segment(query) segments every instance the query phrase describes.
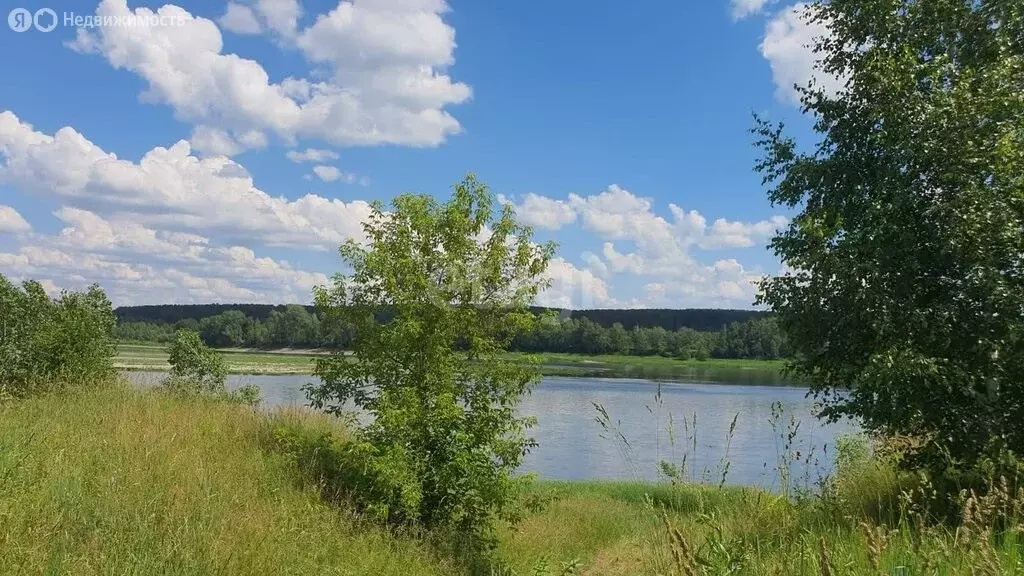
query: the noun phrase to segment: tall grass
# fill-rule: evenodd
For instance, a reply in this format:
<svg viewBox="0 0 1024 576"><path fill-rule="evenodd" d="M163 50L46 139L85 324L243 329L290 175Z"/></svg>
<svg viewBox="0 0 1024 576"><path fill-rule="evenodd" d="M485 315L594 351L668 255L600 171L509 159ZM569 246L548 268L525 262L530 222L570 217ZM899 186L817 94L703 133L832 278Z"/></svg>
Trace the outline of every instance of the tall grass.
<svg viewBox="0 0 1024 576"><path fill-rule="evenodd" d="M841 450L839 472L814 497L792 498L784 493L710 483L570 482L539 481L524 495L520 523L500 525L500 544L489 565L471 567L420 537L388 531L353 515L322 469L329 463L283 439L329 438L329 445L346 441L341 423L301 410L266 413L200 398L182 398L151 391L114 389L29 398L0 405L0 574L401 574L406 576L480 574L507 576L616 575L987 575L1024 573L1024 495L999 482L984 496L966 492L959 498L962 522L942 523L927 514L928 486L913 482L853 443Z"/></svg>
<svg viewBox="0 0 1024 576"><path fill-rule="evenodd" d="M1012 509L1022 496L996 491L989 497L968 496L963 505L968 519L959 525L934 523L908 512L892 523L880 523L867 516L845 516L827 501L792 503L779 494L738 487L647 485L632 483L541 483L536 487L544 504L515 528L505 531L500 551L505 562L518 574L530 574L538 557L556 562L578 561L583 574L722 575L726 574L831 576L890 575L995 575L1024 573L1020 514Z"/></svg>
<svg viewBox="0 0 1024 576"><path fill-rule="evenodd" d="M0 405L0 574L357 574L446 575L459 572L450 562L439 560L422 544L361 523L343 510L323 503L314 489L305 484L293 460L261 449L267 425L266 416L241 406L126 389L41 397Z"/></svg>

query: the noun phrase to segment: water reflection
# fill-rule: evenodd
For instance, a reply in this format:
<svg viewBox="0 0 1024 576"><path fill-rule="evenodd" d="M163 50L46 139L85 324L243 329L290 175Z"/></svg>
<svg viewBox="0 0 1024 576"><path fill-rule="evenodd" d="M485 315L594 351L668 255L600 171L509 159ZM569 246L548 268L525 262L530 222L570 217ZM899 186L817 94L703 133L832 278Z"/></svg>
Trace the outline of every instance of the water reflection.
<svg viewBox="0 0 1024 576"><path fill-rule="evenodd" d="M539 444L527 458L522 469L548 479L659 479L659 461L666 460L679 464L685 459L689 477L718 483L723 458L729 457L728 482L777 488L777 461L785 452L783 437L790 415L799 421L798 437L789 452L798 451L804 459L809 453L818 461L796 466L792 473L798 481L813 480L830 469L836 435L857 430L849 421L827 426L813 417L813 400L806 397L806 388L774 385L716 384L693 382L661 382L661 403L656 402L657 383L643 380L563 377L547 377L522 404L522 412L538 417L538 426L531 431ZM231 375L228 380L229 389L252 383L261 389L265 407L306 405L302 386L314 380L314 376L279 375ZM596 420L595 403L603 405L628 444L605 432ZM129 380L140 385L156 385L165 375L157 373L128 372ZM786 411L785 419L772 430L772 403L781 402ZM729 425L738 413L737 424L726 454ZM692 419L696 413L696 441L693 437Z"/></svg>

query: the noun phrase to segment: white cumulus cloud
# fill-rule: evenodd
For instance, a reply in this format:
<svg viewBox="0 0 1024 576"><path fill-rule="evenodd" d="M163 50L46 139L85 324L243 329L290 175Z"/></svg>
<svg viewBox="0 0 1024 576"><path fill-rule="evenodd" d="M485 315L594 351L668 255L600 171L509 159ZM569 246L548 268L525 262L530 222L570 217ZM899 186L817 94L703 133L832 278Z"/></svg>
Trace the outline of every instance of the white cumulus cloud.
<svg viewBox="0 0 1024 576"><path fill-rule="evenodd" d="M818 62L817 56L812 52L815 39L830 36L830 31L827 25L821 22L810 22L806 17L808 5L804 3L798 3L784 9L773 17L767 24L764 38L760 46L761 55L770 63L778 100L799 105L799 94L793 86L805 86L812 80L828 94L836 94L843 89L846 81L815 69Z"/></svg>
<svg viewBox="0 0 1024 576"><path fill-rule="evenodd" d="M318 138L338 146L394 144L413 146L435 146L461 131L460 123L444 108L470 99L470 86L452 81L445 71L454 61L454 29L441 18L447 7L443 2L400 0L357 0L340 2L333 11L319 16L305 31L297 28L301 10L294 0L258 0L250 10L264 19L268 27L291 39L313 64L323 67L329 76L321 82L291 76L274 83L260 63L223 51L223 39L216 23L169 4L154 11L144 7L129 9L126 0L102 0L96 10L97 16L119 18L138 17L139 25L80 28L69 46L80 52L102 55L113 67L130 71L142 77L148 86L142 96L146 101L170 105L180 119L233 134L274 133L289 143L298 138ZM230 26L251 30L251 22L239 27L243 5L237 4ZM176 25L149 25L162 20Z"/></svg>
<svg viewBox="0 0 1024 576"><path fill-rule="evenodd" d="M24 219L20 213L10 206L0 205L0 233L6 233L19 234L31 231L31 225Z"/></svg>
<svg viewBox="0 0 1024 576"><path fill-rule="evenodd" d="M760 13L771 0L731 0L730 5L731 15L734 20L738 20Z"/></svg>
<svg viewBox="0 0 1024 576"><path fill-rule="evenodd" d="M291 161L296 163L311 162L321 163L338 159L340 155L330 150L312 148L307 148L305 151L291 150L286 153L286 157Z"/></svg>
<svg viewBox="0 0 1024 576"><path fill-rule="evenodd" d="M71 127L65 127L50 135L39 132L9 111L0 114L0 181L8 182L27 192L56 199L72 207L87 209L101 208L114 214L131 214L139 224L207 234L211 230L272 245L333 251L345 239L363 237L361 223L369 213L369 203L357 199L350 202L308 194L293 200L272 196L256 187L250 175L242 166L223 156L200 158L192 155L189 143L181 140L168 148L157 147L146 153L138 163L127 161L101 149Z"/></svg>
<svg viewBox="0 0 1024 576"><path fill-rule="evenodd" d="M593 297L593 301L612 302L625 306L670 306L693 305L720 306L750 306L756 293L755 283L762 275L756 270L748 270L734 259L717 261L713 264L702 264L693 254L694 248L705 250L747 248L763 243L789 221L782 215L755 222L734 221L718 218L709 226L705 217L696 210L686 210L674 204L669 205L670 220L656 213L653 201L635 194L617 185L612 185L602 192L587 196L571 194L565 202L535 195L520 205L536 207L536 218L555 226L556 221L551 215L564 207L572 210L573 217L564 216L563 220L579 220L583 229L594 234L604 241L599 255L588 252L584 254L587 271L598 281L620 275L655 279L646 290L643 298L621 299ZM625 251L616 246L616 242L631 244L634 249ZM581 280L576 285L588 283Z"/></svg>
<svg viewBox="0 0 1024 576"><path fill-rule="evenodd" d="M218 21L223 29L239 34L257 34L261 32L262 28L256 17L254 11L248 6L234 2L228 2L225 13Z"/></svg>
<svg viewBox="0 0 1024 576"><path fill-rule="evenodd" d="M517 204L503 196L499 196L499 202L513 204L518 220L533 227L551 230L557 230L576 221L577 216L574 208L566 201L556 200L533 193L527 193L522 202Z"/></svg>

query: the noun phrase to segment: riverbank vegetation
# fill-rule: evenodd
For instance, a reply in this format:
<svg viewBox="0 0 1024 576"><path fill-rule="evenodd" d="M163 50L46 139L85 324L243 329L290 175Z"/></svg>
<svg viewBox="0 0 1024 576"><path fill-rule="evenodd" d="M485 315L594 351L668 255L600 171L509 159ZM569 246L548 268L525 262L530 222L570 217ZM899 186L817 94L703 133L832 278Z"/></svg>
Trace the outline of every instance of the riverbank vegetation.
<svg viewBox="0 0 1024 576"><path fill-rule="evenodd" d="M350 435L339 421L307 411L260 412L239 404L116 386L40 396L0 405L0 563L8 573L92 574L97 573L251 574L470 575L475 568L439 536L386 528L354 512L345 502L343 485L324 468ZM1021 496L965 498L966 523L941 522L916 507L899 508L901 489L909 501L924 501L912 483L901 484L889 460L866 460L866 453L852 447L840 473L823 494L793 497L741 487L664 483L539 481L517 498L518 524L497 523L497 546L488 565L477 566L475 574L536 575L732 574L841 575L885 574L932 575L1012 574L1021 569Z"/></svg>
<svg viewBox="0 0 1024 576"><path fill-rule="evenodd" d="M527 354L519 352L509 352L503 355L510 361L533 366L541 375L596 378L634 378L658 380L670 379L764 385L793 384L796 380L783 374L784 360L730 359L687 360L656 356L585 355L581 354L551 353ZM255 375L311 375L317 359L329 354L330 350L297 350L215 349L223 358L228 373ZM170 368L168 346L164 344L120 342L117 346L116 367L125 370L148 371L166 371Z"/></svg>
<svg viewBox="0 0 1024 576"><path fill-rule="evenodd" d="M384 528L367 525L321 499L314 485L301 484L295 465L285 455L262 450L265 416L243 406L200 397L139 391L113 386L98 391L75 391L29 399L0 406L0 563L5 574L301 574L334 573L412 575L447 575L456 571L415 539L390 534Z"/></svg>
<svg viewBox="0 0 1024 576"><path fill-rule="evenodd" d="M777 359L789 356L790 351L784 335L772 317L761 314L739 321L730 321L710 329L699 330L686 326L668 330L662 326L625 325L620 322L603 325L587 316L533 309L540 320L533 327L516 335L509 344L509 350L531 353L581 354L676 358L684 360L721 359ZM349 347L353 336L352 328L337 322L327 322L319 312L299 305L289 305L269 311L265 320L244 313L245 305L239 305L239 309L229 309L210 316L188 317L172 322L139 320L130 315L120 319L114 333L120 340L141 343L169 343L179 329L198 331L208 346L221 348L273 349L277 348L334 349ZM729 319L738 311L692 310L691 314L706 312L713 318ZM711 320L700 316L698 326L705 327ZM597 314L596 310L586 312L595 314L597 318L616 318Z"/></svg>
<svg viewBox="0 0 1024 576"><path fill-rule="evenodd" d="M29 281L18 287L0 273L0 400L9 397L21 397L57 390L73 382L79 387L88 387L108 382L114 375L112 359L117 351L110 335L116 321L110 302L99 286L92 286L83 292L65 292L52 299L39 282Z"/></svg>

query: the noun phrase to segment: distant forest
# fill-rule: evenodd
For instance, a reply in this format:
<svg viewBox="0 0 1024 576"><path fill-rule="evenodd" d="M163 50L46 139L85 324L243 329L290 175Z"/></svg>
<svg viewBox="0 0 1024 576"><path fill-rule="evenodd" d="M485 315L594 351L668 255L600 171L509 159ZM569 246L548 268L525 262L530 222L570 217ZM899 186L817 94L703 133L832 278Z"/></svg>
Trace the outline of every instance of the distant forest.
<svg viewBox="0 0 1024 576"><path fill-rule="evenodd" d="M659 327L671 331L688 328L700 331L717 331L729 324L769 316L767 312L748 310L722 309L619 309L565 310L536 307L535 312L554 311L560 318L587 319L605 328L611 328L616 322L627 328L650 328ZM239 304L203 304L199 305L164 305L128 306L117 308L115 312L120 322L140 322L172 324L189 319L199 320L229 311L238 311L255 320L266 321L273 311L282 312L291 305ZM304 306L309 313L316 313L313 306Z"/></svg>
<svg viewBox="0 0 1024 576"><path fill-rule="evenodd" d="M561 352L591 354L653 355L684 358L778 358L789 356L789 347L774 318L764 312L745 310L690 309L682 310L629 309L621 310L558 310L535 308L537 313L552 312L549 317L532 331L518 335L512 343L512 350L534 352ZM169 342L177 329L196 329L208 345L221 347L282 348L345 348L352 334L343 326L332 326L322 320L313 307L297 305L211 304L207 305L167 305L122 307L115 310L118 317L117 338L130 341Z"/></svg>

